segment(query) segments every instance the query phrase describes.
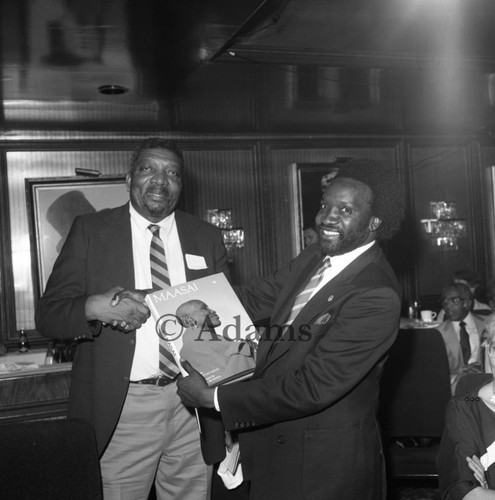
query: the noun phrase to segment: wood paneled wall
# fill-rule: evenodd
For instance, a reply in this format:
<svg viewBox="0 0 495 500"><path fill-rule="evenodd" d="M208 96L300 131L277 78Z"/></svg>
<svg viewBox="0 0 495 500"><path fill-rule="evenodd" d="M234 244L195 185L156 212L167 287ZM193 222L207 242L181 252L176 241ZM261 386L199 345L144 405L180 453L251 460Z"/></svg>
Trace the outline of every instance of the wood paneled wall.
<svg viewBox="0 0 495 500"><path fill-rule="evenodd" d="M8 277L2 288L2 306L1 313L4 339L11 344L15 343L19 328L31 331L30 336L39 339L34 329L34 310L37 297L36 288L37 279L32 264L37 255L32 250L34 234L30 234L28 220L30 216L25 185L26 178L57 178L75 176L75 168L97 169L104 175L126 174L132 149L135 143L124 141L102 142L98 145L76 141L62 146L62 150L44 150L49 144L38 144L27 149L13 147L5 151L2 169L4 173L2 219L3 246L7 251L3 253L2 276ZM235 250L231 270L235 283L245 282L264 272L264 252L261 235L264 225L262 218L263 202L263 192L260 188L257 149L253 143L209 143L207 147L200 143L192 141L182 144L186 165L186 178L181 202L184 209L206 220L207 210L213 208L232 208L235 225L245 228L245 247Z"/></svg>
<svg viewBox="0 0 495 500"><path fill-rule="evenodd" d="M475 199L470 196L470 189L473 169L475 168L471 161L468 144L437 146L419 145L411 144L408 149L408 169L411 179L411 189L413 202L412 213L415 222L411 242L415 249L416 285L419 295L437 298L442 287L450 283L454 270L480 267L474 251L475 243L474 209ZM444 250L435 245L433 239L428 237L421 228L420 220L431 218L430 201L455 201L457 209L457 217L466 220L467 228L467 237L458 238L458 250ZM436 309L441 309L437 302Z"/></svg>
<svg viewBox="0 0 495 500"><path fill-rule="evenodd" d="M433 300L456 268L474 268L491 278L493 267L493 197L486 181L490 165L495 165L495 148L470 140L431 141L396 137L312 137L289 135L280 136L204 137L181 135L177 138L185 153L187 172L183 195L183 208L205 220L208 208L229 208L233 210L235 224L245 229L245 248L235 250L232 271L236 283L244 283L255 277L275 270L292 259L300 247L296 242L299 237L296 217L298 200L297 185L294 176L294 165L301 163L325 163L339 157L370 157L394 166L403 181L408 202L408 217L400 234L385 247L402 282L405 304L413 297ZM2 338L8 347L14 348L18 329L33 330L34 292L24 179L34 177L55 177L73 175L75 167L96 168L104 174L125 173L131 152L139 137L125 137L91 141L83 138L64 141L31 141L2 144L1 189L2 256L0 277ZM458 251L444 252L433 249L420 231L419 220L427 216L429 201L456 200L459 217L467 219L468 235L460 244ZM41 344L43 340L31 331L30 336Z"/></svg>

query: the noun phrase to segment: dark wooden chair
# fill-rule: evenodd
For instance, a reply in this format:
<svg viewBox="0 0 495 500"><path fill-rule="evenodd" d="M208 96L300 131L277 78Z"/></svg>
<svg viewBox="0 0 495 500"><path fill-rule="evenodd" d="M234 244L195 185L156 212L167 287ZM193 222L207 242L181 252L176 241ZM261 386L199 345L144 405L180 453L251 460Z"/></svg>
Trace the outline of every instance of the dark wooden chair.
<svg viewBox="0 0 495 500"><path fill-rule="evenodd" d="M0 426L0 497L6 500L52 500L56 499L87 500L99 500L103 498L102 494L100 470L95 438L93 429L89 422L83 419L59 419L5 424Z"/></svg>
<svg viewBox="0 0 495 500"><path fill-rule="evenodd" d="M446 406L451 396L449 367L446 350L441 334L436 329L409 329L401 330L385 364L381 382L379 417L382 428L387 469L389 478L399 479L438 478L435 461L439 442L444 425Z"/></svg>

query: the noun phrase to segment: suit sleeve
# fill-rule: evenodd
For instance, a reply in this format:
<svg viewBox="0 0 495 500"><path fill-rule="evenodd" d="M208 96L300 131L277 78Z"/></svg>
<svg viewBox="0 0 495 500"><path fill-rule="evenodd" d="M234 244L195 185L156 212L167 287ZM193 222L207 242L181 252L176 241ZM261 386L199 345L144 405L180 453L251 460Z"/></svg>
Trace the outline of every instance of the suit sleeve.
<svg viewBox="0 0 495 500"><path fill-rule="evenodd" d="M86 338L91 338L98 330L97 322L88 322L85 315L86 291L86 281L87 239L81 219L76 217L65 243L56 261L43 296L38 302L35 313L36 326L40 334L46 337L60 339Z"/></svg>
<svg viewBox="0 0 495 500"><path fill-rule="evenodd" d="M325 331L317 331L317 336L308 340L311 346L295 363L291 362L282 373L275 375L263 374L261 378L222 387L218 389L218 400L225 426L229 429L263 425L310 415L325 409L347 394L383 359L396 336L400 311L400 300L394 289L385 287L359 288L353 291L343 305L335 321L324 325ZM291 346L295 348L306 349L301 346Z"/></svg>

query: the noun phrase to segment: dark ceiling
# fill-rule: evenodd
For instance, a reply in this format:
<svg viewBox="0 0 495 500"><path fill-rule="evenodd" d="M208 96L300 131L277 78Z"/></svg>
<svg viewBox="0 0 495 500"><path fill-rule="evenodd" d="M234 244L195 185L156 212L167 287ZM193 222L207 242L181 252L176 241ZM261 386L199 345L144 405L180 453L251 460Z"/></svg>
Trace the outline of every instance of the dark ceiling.
<svg viewBox="0 0 495 500"><path fill-rule="evenodd" d="M236 44L239 52L259 54L263 57L283 59L289 54L292 62L323 61L340 61L347 64L366 64L371 67L405 67L416 68L421 65L434 63L479 65L479 67L492 68L495 57L495 3L491 0L290 0L280 16L280 20L275 26L252 35Z"/></svg>
<svg viewBox="0 0 495 500"><path fill-rule="evenodd" d="M185 81L212 65L235 62L252 64L362 66L372 68L428 68L445 66L495 74L495 1L487 0L1 0L0 93L3 121L22 116L23 110L31 114L49 103L83 106L89 103L98 106L147 106L170 99ZM109 105L108 97L97 92L101 85L120 85L129 90Z"/></svg>
<svg viewBox="0 0 495 500"><path fill-rule="evenodd" d="M284 2L279 0L83 0L1 0L1 58L2 96L4 100L30 99L39 100L67 100L81 101L93 99L99 85L118 84L128 88L132 100L164 98L192 73L211 61L238 37L248 32L265 17L277 11Z"/></svg>

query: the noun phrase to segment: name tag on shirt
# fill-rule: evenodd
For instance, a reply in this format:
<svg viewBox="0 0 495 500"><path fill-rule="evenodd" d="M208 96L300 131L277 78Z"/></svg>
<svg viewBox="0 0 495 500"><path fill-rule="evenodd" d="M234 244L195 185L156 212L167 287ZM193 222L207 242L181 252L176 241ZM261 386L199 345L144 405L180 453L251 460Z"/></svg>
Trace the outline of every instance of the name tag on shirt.
<svg viewBox="0 0 495 500"><path fill-rule="evenodd" d="M185 257L186 263L188 268L192 270L206 269L207 267L205 260L203 256L194 255L190 254L186 254Z"/></svg>

